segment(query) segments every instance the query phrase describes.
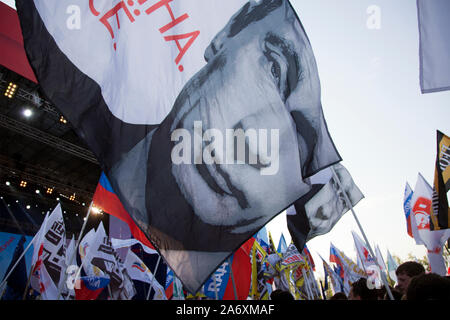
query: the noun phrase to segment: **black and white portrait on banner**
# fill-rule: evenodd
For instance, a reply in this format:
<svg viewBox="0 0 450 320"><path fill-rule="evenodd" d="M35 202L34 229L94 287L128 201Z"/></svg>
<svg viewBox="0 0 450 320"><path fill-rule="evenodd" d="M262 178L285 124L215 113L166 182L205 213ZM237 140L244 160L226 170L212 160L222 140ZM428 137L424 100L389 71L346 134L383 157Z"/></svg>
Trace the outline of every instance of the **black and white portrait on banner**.
<svg viewBox="0 0 450 320"><path fill-rule="evenodd" d="M306 242L318 236L328 233L345 213L351 209L345 198L344 191L352 207L365 197L356 184L348 171L342 164L338 163L317 173L309 179L311 186L311 190L299 199L291 206L286 210L288 229L295 244L299 251L302 250ZM337 182L332 170L334 171L340 183Z"/></svg>
<svg viewBox="0 0 450 320"><path fill-rule="evenodd" d="M64 0L50 8L41 0L35 0L33 5L19 0L17 6L23 31L26 50L43 90L51 101L57 106L94 153L125 208L155 246L189 291L195 292L222 261L264 225L311 189L304 179L341 160L328 132L322 109L319 75L311 45L299 18L287 0L234 1L230 2L216 1L187 2L177 1L140 1L131 8L130 2L121 1L114 7L103 1L90 1L79 8L89 17L85 23L86 28L74 31L58 27L65 20L58 15L70 1ZM44 51L36 45L44 40L49 46ZM113 19L122 19L120 26L113 23Z"/></svg>

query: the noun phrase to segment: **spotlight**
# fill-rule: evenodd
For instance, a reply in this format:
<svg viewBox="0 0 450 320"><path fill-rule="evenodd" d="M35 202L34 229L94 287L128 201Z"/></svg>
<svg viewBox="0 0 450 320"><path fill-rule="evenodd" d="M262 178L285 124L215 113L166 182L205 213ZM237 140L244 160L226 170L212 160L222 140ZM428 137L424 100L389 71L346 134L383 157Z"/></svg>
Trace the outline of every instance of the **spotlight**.
<svg viewBox="0 0 450 320"><path fill-rule="evenodd" d="M52 194L54 188L49 188L51 187L47 188L46 194L47 193L48 194Z"/></svg>
<svg viewBox="0 0 450 320"><path fill-rule="evenodd" d="M25 187L27 186L27 182L23 180L20 182L20 187L26 188Z"/></svg>
<svg viewBox="0 0 450 320"><path fill-rule="evenodd" d="M37 188L35 191L36 194L39 194L40 192L39 188L38 190Z"/></svg>
<svg viewBox="0 0 450 320"><path fill-rule="evenodd" d="M98 208L94 206L92 208L92 212L95 214L99 214L101 210Z"/></svg>
<svg viewBox="0 0 450 320"><path fill-rule="evenodd" d="M11 99L14 95L17 89L17 84L15 84L11 82L10 82L4 94L7 97Z"/></svg>
<svg viewBox="0 0 450 320"><path fill-rule="evenodd" d="M27 204L26 209L30 209L30 205L28 205Z"/></svg>
<svg viewBox="0 0 450 320"><path fill-rule="evenodd" d="M70 202L71 201L74 201L75 199L75 193L69 197Z"/></svg>
<svg viewBox="0 0 450 320"><path fill-rule="evenodd" d="M6 181L6 185L9 186L10 186L11 183L8 181Z"/></svg>
<svg viewBox="0 0 450 320"><path fill-rule="evenodd" d="M23 115L28 118L29 117L33 114L32 110L28 108L23 111Z"/></svg>
<svg viewBox="0 0 450 320"><path fill-rule="evenodd" d="M67 122L67 121L61 114L59 121L64 124L68 123Z"/></svg>

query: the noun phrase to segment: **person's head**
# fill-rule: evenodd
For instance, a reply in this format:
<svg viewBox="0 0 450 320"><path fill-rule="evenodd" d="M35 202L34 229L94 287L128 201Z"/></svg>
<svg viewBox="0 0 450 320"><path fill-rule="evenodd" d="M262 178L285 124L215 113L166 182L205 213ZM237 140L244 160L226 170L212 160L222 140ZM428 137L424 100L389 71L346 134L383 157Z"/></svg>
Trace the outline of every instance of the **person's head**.
<svg viewBox="0 0 450 320"><path fill-rule="evenodd" d="M411 277L409 285L406 291L406 300L414 300L418 301L431 300L450 300L450 279L447 278L434 273L425 274L426 273Z"/></svg>
<svg viewBox="0 0 450 320"><path fill-rule="evenodd" d="M398 266L396 270L397 284L396 289L403 294L405 294L408 287L410 281L412 277L425 273L425 270L422 264L414 261L407 261Z"/></svg>
<svg viewBox="0 0 450 320"><path fill-rule="evenodd" d="M207 63L198 73L193 76L180 93L168 117L162 122L160 131L166 133L172 141L172 156L181 157L179 163L172 162L171 171L183 195L195 213L203 222L217 226L230 226L233 233L249 232L269 219L269 214L283 210L280 204L288 205L309 190L309 186L302 182L302 176L311 174L329 161L323 152L320 159L316 155L324 148L334 147L325 129L320 100L320 86L317 67L309 40L288 1L275 0L250 1L237 12L211 42L204 55ZM191 141L187 150L176 146L184 146L185 138ZM233 135L244 137L242 146ZM181 158L192 161L187 165Z"/></svg>
<svg viewBox="0 0 450 320"><path fill-rule="evenodd" d="M331 296L329 300L348 300L348 298L345 294L344 292L339 292L335 293L332 297Z"/></svg>
<svg viewBox="0 0 450 320"><path fill-rule="evenodd" d="M395 300L401 300L403 295L397 289L390 287L389 287L391 292L394 299ZM386 287L382 287L384 288L384 293L383 300L391 300L389 294L385 288Z"/></svg>
<svg viewBox="0 0 450 320"><path fill-rule="evenodd" d="M270 299L275 301L290 300L295 300L291 293L287 291L279 289L277 289L273 291L272 292L270 295Z"/></svg>
<svg viewBox="0 0 450 320"><path fill-rule="evenodd" d="M351 284L351 287L348 299L351 300L377 300L378 298L378 293L376 289L369 289L367 285L367 279L365 278L361 278L355 282Z"/></svg>

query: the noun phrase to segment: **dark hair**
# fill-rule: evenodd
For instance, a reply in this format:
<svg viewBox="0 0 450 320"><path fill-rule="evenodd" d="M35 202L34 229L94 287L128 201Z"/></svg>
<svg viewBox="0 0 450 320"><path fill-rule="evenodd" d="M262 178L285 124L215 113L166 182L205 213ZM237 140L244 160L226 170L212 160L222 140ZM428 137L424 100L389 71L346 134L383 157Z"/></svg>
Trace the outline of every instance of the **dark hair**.
<svg viewBox="0 0 450 320"><path fill-rule="evenodd" d="M403 295L397 290L396 289L389 286L391 292L394 299L395 300L401 300ZM390 300L390 297L385 287L383 287L384 291L383 300Z"/></svg>
<svg viewBox="0 0 450 320"><path fill-rule="evenodd" d="M430 273L428 274L424 274L418 275L413 277L410 282L406 294L406 300L450 300L450 279L447 278L434 273Z"/></svg>
<svg viewBox="0 0 450 320"><path fill-rule="evenodd" d="M373 289L369 289L367 285L367 279L363 277L356 281L356 282L352 283L353 294L354 296L358 296L363 300L377 300L378 296L378 292L375 288Z"/></svg>
<svg viewBox="0 0 450 320"><path fill-rule="evenodd" d="M419 263L414 261L407 261L398 266L396 270L396 275L405 274L410 277L413 277L425 273L425 269L422 264Z"/></svg>
<svg viewBox="0 0 450 320"><path fill-rule="evenodd" d="M341 292L339 292L335 293L332 297L331 296L329 300L348 300L347 295L346 297L345 293Z"/></svg>
<svg viewBox="0 0 450 320"><path fill-rule="evenodd" d="M286 300L295 300L291 293L290 292L278 289L277 289L273 291L270 296L271 300L277 301Z"/></svg>

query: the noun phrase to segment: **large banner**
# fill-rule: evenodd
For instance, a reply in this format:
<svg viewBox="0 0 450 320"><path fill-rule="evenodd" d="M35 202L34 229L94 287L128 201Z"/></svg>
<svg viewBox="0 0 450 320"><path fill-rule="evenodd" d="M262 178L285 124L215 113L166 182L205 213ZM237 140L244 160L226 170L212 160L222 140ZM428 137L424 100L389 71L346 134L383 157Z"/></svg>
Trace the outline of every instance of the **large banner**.
<svg viewBox="0 0 450 320"><path fill-rule="evenodd" d="M4 232L0 232L0 282L4 279L7 274L6 271L12 260L16 249L22 236L22 235ZM27 275L29 274L33 252L31 247L24 256L25 262L26 260ZM26 240L23 245L25 249L33 238L34 237L29 236L25 236Z"/></svg>
<svg viewBox="0 0 450 320"><path fill-rule="evenodd" d="M329 134L322 110L319 75L313 52L306 33L288 0L233 1L211 0L182 1L178 0L147 0L123 1L89 0L75 4L70 0L49 1L43 0L18 0L16 5L21 23L26 51L43 91L68 120L95 154L121 203L190 292L196 292L212 272L234 251L264 225L311 189L303 179L341 160Z"/></svg>

